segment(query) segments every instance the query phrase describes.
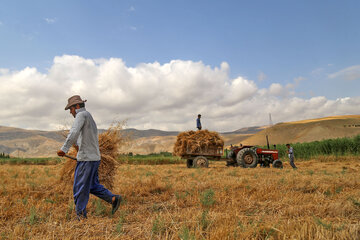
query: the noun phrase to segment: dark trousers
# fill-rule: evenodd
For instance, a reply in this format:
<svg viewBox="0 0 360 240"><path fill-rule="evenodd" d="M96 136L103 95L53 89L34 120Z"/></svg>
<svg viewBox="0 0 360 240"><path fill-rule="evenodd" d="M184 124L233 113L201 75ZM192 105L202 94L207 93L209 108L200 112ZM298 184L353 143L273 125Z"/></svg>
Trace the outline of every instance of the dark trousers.
<svg viewBox="0 0 360 240"><path fill-rule="evenodd" d="M102 185L99 183L98 174L98 169L101 161L78 161L76 167L74 177L74 181L73 190L76 213L79 215L82 215L86 217L86 208L89 198L90 193L104 200L109 203L112 203L112 198L114 195Z"/></svg>
<svg viewBox="0 0 360 240"><path fill-rule="evenodd" d="M294 157L290 156L292 157L289 157L290 164L292 167L293 168L297 168L294 163Z"/></svg>

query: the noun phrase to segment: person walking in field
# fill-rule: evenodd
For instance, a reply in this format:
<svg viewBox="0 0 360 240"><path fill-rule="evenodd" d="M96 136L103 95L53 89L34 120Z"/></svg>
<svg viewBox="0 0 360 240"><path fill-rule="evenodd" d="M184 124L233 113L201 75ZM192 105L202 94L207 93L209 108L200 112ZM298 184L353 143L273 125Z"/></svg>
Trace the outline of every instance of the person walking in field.
<svg viewBox="0 0 360 240"><path fill-rule="evenodd" d="M288 148L287 153L289 158L290 164L291 165L293 169L297 169L297 168L294 163L294 152L293 147L290 146L290 144L286 144L287 150Z"/></svg>
<svg viewBox="0 0 360 240"><path fill-rule="evenodd" d="M201 116L201 114L198 114L198 117L196 121L198 131L199 130L203 129L202 128L201 121L200 122Z"/></svg>
<svg viewBox="0 0 360 240"><path fill-rule="evenodd" d="M65 108L65 111L69 109L75 120L65 141L64 144L57 153L58 156L64 156L69 150L72 145L74 145L78 151L77 156L77 163L74 176L73 193L76 212L78 219L87 218L86 208L89 198L90 193L98 197L111 204L112 204L112 215L116 212L122 200L121 195L115 195L99 183L98 174L98 170L101 158L99 147L98 134L97 126L92 116L85 108L85 104L86 100L83 101L79 95L74 95L68 99L68 103Z"/></svg>

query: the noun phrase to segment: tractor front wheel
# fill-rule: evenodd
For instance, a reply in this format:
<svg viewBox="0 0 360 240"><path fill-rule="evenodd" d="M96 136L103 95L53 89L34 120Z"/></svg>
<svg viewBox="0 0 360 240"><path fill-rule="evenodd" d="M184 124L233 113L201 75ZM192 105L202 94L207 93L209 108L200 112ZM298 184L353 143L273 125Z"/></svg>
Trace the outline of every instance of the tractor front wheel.
<svg viewBox="0 0 360 240"><path fill-rule="evenodd" d="M207 158L203 156L200 156L196 157L193 161L193 167L196 168L207 168L209 166L209 162Z"/></svg>
<svg viewBox="0 0 360 240"><path fill-rule="evenodd" d="M283 164L281 160L277 159L279 160L275 160L273 163L273 167L276 168L283 168Z"/></svg>
<svg viewBox="0 0 360 240"><path fill-rule="evenodd" d="M241 166L245 168L254 168L257 166L258 162L258 157L255 150L250 148L243 148L245 149L240 150L237 155L237 162L239 166Z"/></svg>

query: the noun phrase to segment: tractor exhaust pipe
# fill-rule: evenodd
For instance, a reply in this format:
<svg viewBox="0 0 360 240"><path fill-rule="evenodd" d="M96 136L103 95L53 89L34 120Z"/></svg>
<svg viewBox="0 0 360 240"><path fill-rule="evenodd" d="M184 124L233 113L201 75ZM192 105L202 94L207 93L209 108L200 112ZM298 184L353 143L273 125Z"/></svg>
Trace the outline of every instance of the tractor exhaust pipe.
<svg viewBox="0 0 360 240"><path fill-rule="evenodd" d="M267 144L267 148L270 149L269 140L268 139L268 135L266 135Z"/></svg>

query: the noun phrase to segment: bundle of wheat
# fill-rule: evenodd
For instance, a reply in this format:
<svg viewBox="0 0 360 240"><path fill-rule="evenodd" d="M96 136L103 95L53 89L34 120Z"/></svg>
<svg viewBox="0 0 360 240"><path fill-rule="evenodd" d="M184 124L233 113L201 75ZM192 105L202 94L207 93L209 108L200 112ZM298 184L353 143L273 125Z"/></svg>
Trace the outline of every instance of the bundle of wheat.
<svg viewBox="0 0 360 240"><path fill-rule="evenodd" d="M201 130L199 131L193 131L181 132L177 137L173 150L173 155L178 156L183 156L190 153L196 153L205 151L212 147L223 147L224 141L217 132L210 131L206 130Z"/></svg>
<svg viewBox="0 0 360 240"><path fill-rule="evenodd" d="M114 177L118 163L117 164L117 159L119 152L120 145L124 143L125 139L122 135L120 131L122 128L122 124L118 124L115 126L111 126L108 130L104 132L99 135L99 145L101 156L101 162L99 168L99 180L102 185L109 189L113 189L113 183ZM66 184L71 186L73 182L75 169L76 165L76 160L68 159L65 163L61 171L61 176L60 181ZM73 157L76 157L78 151L72 147L68 154Z"/></svg>

